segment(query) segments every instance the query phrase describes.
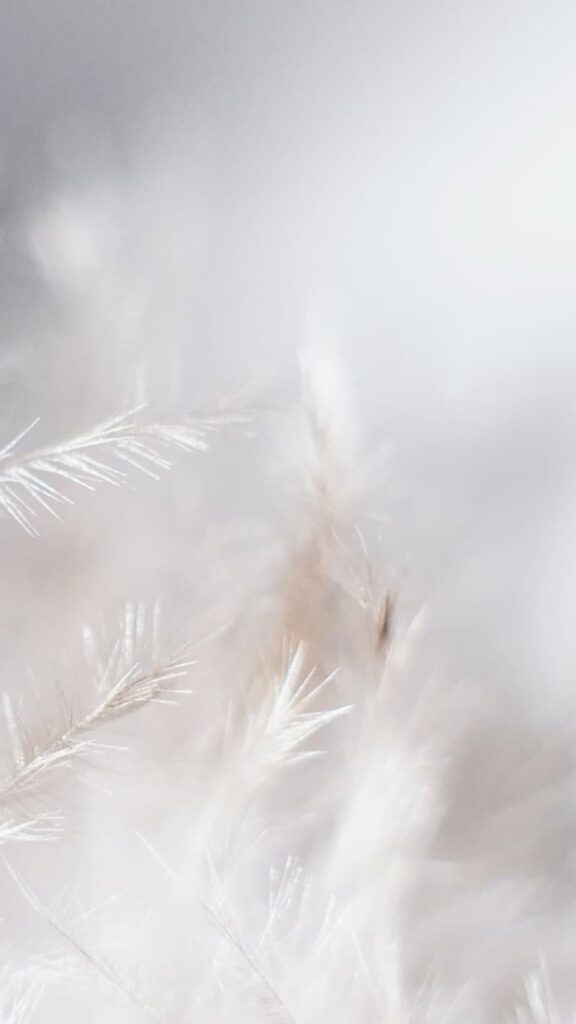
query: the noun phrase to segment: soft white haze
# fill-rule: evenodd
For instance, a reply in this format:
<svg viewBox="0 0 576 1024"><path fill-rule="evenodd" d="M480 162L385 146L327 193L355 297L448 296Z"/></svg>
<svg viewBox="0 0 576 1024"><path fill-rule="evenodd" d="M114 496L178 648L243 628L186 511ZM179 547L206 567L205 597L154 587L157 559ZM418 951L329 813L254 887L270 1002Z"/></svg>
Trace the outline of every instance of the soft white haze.
<svg viewBox="0 0 576 1024"><path fill-rule="evenodd" d="M156 846L200 887L194 868L215 828L224 850L245 806L218 781L212 748L193 746L185 724L208 736L233 680L286 668L267 646L280 620L302 639L321 676L336 669L335 634L346 653L334 701L322 690L322 711L355 704L366 718L365 755L360 727L342 714L326 720L336 739L327 767L281 791L299 830L308 813L326 824L299 836L294 852L273 831L279 804L246 810L241 864L266 826L275 838L231 888L251 908L279 849L323 872L297 943L306 949L333 886L371 948L388 1003L352 998L341 1022L484 1022L500 1006L503 1024L572 1020L543 1014L515 1018L525 975L537 989L540 954L555 961L559 1002L570 1006L576 822L572 759L576 653L576 7L567 0L352 0L163 0L4 0L0 12L0 447L40 416L22 446L41 447L82 433L108 417L146 405L149 422L172 424L226 400L235 411L222 439L210 426L210 453L184 454L158 485L136 475L128 489L76 492L59 525L44 517L38 539L0 521L2 691L39 695L38 708L78 673L79 643L87 623L110 638L124 602L164 596L176 633L204 637L233 624L233 637L198 661L209 701L196 718L161 709L162 737L134 717L130 727L156 759L149 778L137 751L112 813L134 827L119 853L110 840L102 786L64 798L79 808L79 827L65 854L38 865L38 846L7 856L47 903L79 855L82 899L95 904L121 889L136 857L144 896L131 892L111 929L134 963L133 911L149 898ZM329 588L353 589L348 561L369 556L397 598L401 640L392 673L410 678L382 728L390 743L390 758L374 768L369 750L379 749L378 714L354 689L366 669L361 630ZM331 1022L310 955L303 969L309 1006L288 968L280 983L293 996L292 1017L266 1007L253 1017L222 1003L220 1020ZM405 999L425 989L428 1017L391 998L397 903L408 946ZM354 881L377 873L370 849L394 863L379 899L392 937L372 930L369 888L351 897ZM64 983L31 1013L33 1021L88 1019L86 989L69 998ZM41 927L15 917L6 957L26 966L41 947ZM340 840L331 817L335 792L349 792L348 760L358 746L357 783ZM158 928L164 944L188 942L187 925L164 906ZM103 995L93 1021L140 1021L121 1004ZM197 960L198 1018L175 1009L170 1022L201 1019L212 997ZM348 937L317 963L327 975L349 959ZM345 539L329 572L323 562L326 524ZM410 889L420 839L436 870ZM330 594L319 599L309 553L316 545ZM390 835L369 810L388 786ZM187 790L178 771L195 772L192 746L204 772ZM187 807L200 808L197 835L188 843ZM174 733L185 747L163 770ZM155 804L178 802L175 824ZM405 725L412 703L424 709L417 725ZM395 850L407 818L406 862ZM267 704L248 729L266 729ZM325 522L318 510L325 491L332 502ZM234 734L236 704L219 742ZM314 810L306 803L315 784L323 794ZM11 914L18 897L3 875ZM218 821L220 807L234 808L225 827ZM472 999L458 1004L472 973ZM466 865L452 889L450 870ZM399 796L389 779L404 779Z"/></svg>

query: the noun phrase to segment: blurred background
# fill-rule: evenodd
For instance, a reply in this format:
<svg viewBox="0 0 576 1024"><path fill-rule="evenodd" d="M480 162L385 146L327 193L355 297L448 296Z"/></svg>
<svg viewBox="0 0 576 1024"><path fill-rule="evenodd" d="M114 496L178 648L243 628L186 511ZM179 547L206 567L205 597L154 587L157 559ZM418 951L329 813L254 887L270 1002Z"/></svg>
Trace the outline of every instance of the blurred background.
<svg viewBox="0 0 576 1024"><path fill-rule="evenodd" d="M34 444L68 434L145 397L156 408L175 413L252 384L289 394L297 389L298 353L316 331L336 345L345 368L360 449L366 456L367 512L379 519L384 555L399 575L406 600L431 611L434 655L451 674L512 692L514 702L560 721L573 710L575 581L576 232L576 8L566 0L403 1L248 0L202 3L192 0L4 1L0 15L0 375L2 436L7 440L39 414ZM182 533L191 517L243 521L249 534L281 519L283 485L272 445L256 443L201 469L201 486L169 484L158 497L154 525L135 499L117 499L108 513L80 500L64 535L47 527L49 541L41 548L6 524L2 634L8 659L19 659L33 630L64 631L104 586L109 599L164 584L168 521ZM114 529L123 540L123 572L109 572L117 557Z"/></svg>

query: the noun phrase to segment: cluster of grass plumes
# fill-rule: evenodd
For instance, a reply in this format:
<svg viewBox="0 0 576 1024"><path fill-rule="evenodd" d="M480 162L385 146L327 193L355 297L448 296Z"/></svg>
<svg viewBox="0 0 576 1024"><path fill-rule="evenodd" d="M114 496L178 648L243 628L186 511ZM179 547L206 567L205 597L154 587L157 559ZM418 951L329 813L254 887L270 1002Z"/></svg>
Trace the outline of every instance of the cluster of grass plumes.
<svg viewBox="0 0 576 1024"><path fill-rule="evenodd" d="M83 629L84 654L54 687L46 679L36 684L37 699L5 691L3 702L4 765L0 785L1 892L4 900L0 1024L66 1021L243 1024L320 1024L466 1024L492 1021L552 1024L560 1020L537 942L516 942L520 916L510 911L531 888L521 875L510 898L502 864L460 855L454 837L454 763L463 755L477 706L467 693L423 672L412 652L422 617L399 611L376 548L356 523L355 455L343 437L340 399L328 366L308 361L301 433L303 498L297 521L269 559L262 553L262 580L237 586L220 619L218 606L206 634L191 620L176 644L165 629L161 602L131 601L124 609L115 638ZM71 501L74 488L121 483L133 468L155 475L169 468L171 448L205 452L214 430L246 419L223 414L166 425L148 422L141 412L118 417L72 441L20 456L14 441L0 453L0 504L10 527L23 527L41 545L41 516ZM495 960L491 929L516 947L505 970ZM210 550L206 572L220 572L219 555ZM502 899L493 901L501 868Z"/></svg>

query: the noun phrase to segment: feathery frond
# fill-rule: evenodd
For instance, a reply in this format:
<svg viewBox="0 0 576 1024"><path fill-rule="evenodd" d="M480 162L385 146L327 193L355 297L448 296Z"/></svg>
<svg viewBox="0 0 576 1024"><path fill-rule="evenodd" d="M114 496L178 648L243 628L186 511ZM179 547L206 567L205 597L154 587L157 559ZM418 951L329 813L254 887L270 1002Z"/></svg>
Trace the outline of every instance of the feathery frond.
<svg viewBox="0 0 576 1024"><path fill-rule="evenodd" d="M92 706L77 715L71 710L64 727L48 733L48 738L42 742L32 740L27 731L19 725L12 701L4 694L4 709L12 748L13 770L0 784L0 807L12 806L42 782L57 768L67 768L80 754L101 751L106 746L91 735L99 728L152 702L173 705L179 696L191 692L173 685L184 677L195 662L190 657L190 644L182 647L163 660L157 660L148 668L144 668L136 658L136 642L143 629L143 606L129 604L125 611L121 632L107 659L98 663L98 673ZM45 815L33 817L29 820L16 820L12 815L0 827L0 843L9 839L28 840L57 837L57 816ZM95 651L94 635L87 630L85 640L93 657Z"/></svg>
<svg viewBox="0 0 576 1024"><path fill-rule="evenodd" d="M161 472L171 468L170 452L174 450L205 452L209 446L209 435L228 427L246 423L247 415L229 411L187 419L178 423L147 423L142 418L143 406L109 418L89 431L69 440L21 455L17 453L18 444L38 424L37 419L0 450L0 511L17 522L31 535L39 534L34 519L41 508L57 517L56 506L73 503L68 491L70 485L93 491L100 484L120 485L126 481L128 470L133 469L157 480Z"/></svg>
<svg viewBox="0 0 576 1024"><path fill-rule="evenodd" d="M106 960L91 950L64 925L56 919L22 880L6 858L2 858L6 870L11 877L15 885L27 903L39 917L47 925L101 978L121 994L156 1024L163 1024L163 1017L141 997L130 984L126 982Z"/></svg>
<svg viewBox="0 0 576 1024"><path fill-rule="evenodd" d="M299 644L291 656L285 673L277 680L256 711L249 714L244 747L245 763L252 775L265 779L267 772L308 760L321 755L321 750L301 750L307 741L328 724L353 710L351 705L324 710L309 710L310 706L322 693L334 678L334 673L312 686L315 670L304 672L306 651L303 644Z"/></svg>
<svg viewBox="0 0 576 1024"><path fill-rule="evenodd" d="M267 1014L266 1020L280 1024L294 1024L294 1020L284 1000L273 983L259 963L257 953L250 950L240 936L229 915L225 915L221 897L214 903L209 903L204 900L197 901L193 895L186 889L181 880L149 840L139 833L140 841L163 871L164 876L193 909L200 908L210 923L225 940L226 946L235 953L239 961L247 971L250 981L256 985L258 992L258 1002Z"/></svg>
<svg viewBox="0 0 576 1024"><path fill-rule="evenodd" d="M0 845L9 842L17 841L22 842L47 842L59 839L63 830L63 817L57 812L45 812L25 820L10 819L0 822Z"/></svg>

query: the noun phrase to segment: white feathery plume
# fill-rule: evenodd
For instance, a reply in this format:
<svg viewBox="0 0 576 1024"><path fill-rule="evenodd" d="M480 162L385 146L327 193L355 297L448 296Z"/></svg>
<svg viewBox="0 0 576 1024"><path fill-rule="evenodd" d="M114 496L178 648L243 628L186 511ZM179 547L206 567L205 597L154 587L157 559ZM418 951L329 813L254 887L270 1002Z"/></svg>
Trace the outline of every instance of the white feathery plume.
<svg viewBox="0 0 576 1024"><path fill-rule="evenodd" d="M241 967L247 972L249 985L248 995L253 999L256 1007L265 1013L265 1020L279 1024L294 1024L294 1019L281 995L259 961L258 949L249 949L245 941L241 938L229 908L225 904L223 896L223 886L216 881L214 868L211 864L212 879L217 891L217 898L209 904L206 900L198 900L186 887L176 873L153 845L146 837L139 835L141 841L154 860L161 868L164 876L174 887L178 894L190 904L193 910L200 909L209 923L225 941L225 947L236 955ZM257 993L255 1000L252 994L251 984L255 984ZM258 945L262 946L263 936ZM243 992L243 997L247 998L247 993Z"/></svg>
<svg viewBox="0 0 576 1024"><path fill-rule="evenodd" d="M63 816L56 812L43 812L26 820L8 819L0 822L0 845L9 842L17 841L22 842L47 842L59 839L63 831Z"/></svg>
<svg viewBox="0 0 576 1024"><path fill-rule="evenodd" d="M118 974L118 973L108 962L90 949L79 939L48 910L26 884L22 880L7 859L3 857L4 866L16 887L29 905L42 921L52 929L70 948L96 975L99 979L103 979L114 989L119 992L131 1003L144 1013L148 1019L153 1021L157 1024L163 1024L164 1019L156 1010L142 999L134 988Z"/></svg>
<svg viewBox="0 0 576 1024"><path fill-rule="evenodd" d="M190 656L190 644L181 647L162 660L155 660L151 667L143 667L136 658L136 645L143 632L146 637L145 609L143 605L127 604L120 634L107 659L98 663L98 676L91 705L83 711L76 714L71 706L62 727L48 730L44 740L34 740L16 718L13 702L8 695L4 694L4 708L12 749L13 769L0 783L0 807L12 807L27 796L56 769L69 767L80 755L105 750L107 745L93 737L98 729L150 703L174 705L180 696L190 694L189 689L175 686L176 682L186 676L195 662ZM0 843L15 839L28 841L56 838L61 830L61 816L50 813L15 821L12 815L0 825ZM85 631L84 639L93 657L96 650L93 632ZM152 614L153 626L152 639L157 647L157 608ZM153 657L158 658L157 651L152 650Z"/></svg>
<svg viewBox="0 0 576 1024"><path fill-rule="evenodd" d="M305 671L307 652L304 644L299 643L289 658L285 672L271 684L268 691L255 711L249 711L242 755L242 765L253 778L266 780L270 772L317 757L323 751L302 749L310 738L330 723L351 711L351 705L324 710L309 709L332 681L335 673L328 676L319 683L312 684L316 670Z"/></svg>
<svg viewBox="0 0 576 1024"><path fill-rule="evenodd" d="M128 469L134 469L156 480L161 472L171 468L170 451L177 450L204 452L209 448L209 434L247 422L248 415L223 407L221 412L187 419L182 422L168 423L147 422L142 419L143 406L109 418L89 431L66 441L23 454L17 452L18 445L39 421L34 421L0 450L0 510L18 523L31 535L37 535L38 531L34 521L40 508L57 517L56 506L73 503L68 491L69 484L93 491L100 484L120 485L126 481Z"/></svg>

